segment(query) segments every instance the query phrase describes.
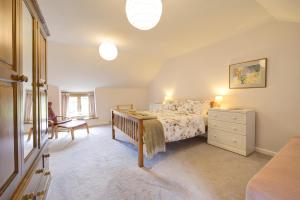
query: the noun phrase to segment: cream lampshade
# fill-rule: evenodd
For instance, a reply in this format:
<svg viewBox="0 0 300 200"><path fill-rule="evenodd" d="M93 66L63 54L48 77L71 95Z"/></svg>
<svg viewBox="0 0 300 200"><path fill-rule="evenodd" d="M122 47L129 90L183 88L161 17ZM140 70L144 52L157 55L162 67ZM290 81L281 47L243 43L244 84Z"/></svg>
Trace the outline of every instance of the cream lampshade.
<svg viewBox="0 0 300 200"><path fill-rule="evenodd" d="M112 60L116 59L116 58L118 55L118 50L115 44L114 44L110 42L102 42L99 47L99 53L102 58L108 61L112 61Z"/></svg>
<svg viewBox="0 0 300 200"><path fill-rule="evenodd" d="M136 28L142 30L147 30L151 29L157 25L160 20L162 13L163 6L162 4L162 0L126 0L126 14L129 22Z"/></svg>
<svg viewBox="0 0 300 200"><path fill-rule="evenodd" d="M215 96L214 104L215 102L214 107L221 107L222 102L223 100L223 96L219 95Z"/></svg>

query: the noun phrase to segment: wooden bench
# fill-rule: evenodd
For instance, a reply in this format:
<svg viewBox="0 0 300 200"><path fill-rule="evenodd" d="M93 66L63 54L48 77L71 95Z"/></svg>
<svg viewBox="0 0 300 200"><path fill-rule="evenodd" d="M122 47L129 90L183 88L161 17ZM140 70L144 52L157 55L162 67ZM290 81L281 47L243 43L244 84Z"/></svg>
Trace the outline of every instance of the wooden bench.
<svg viewBox="0 0 300 200"><path fill-rule="evenodd" d="M82 120L74 120L61 124L57 124L55 127L55 136L56 140L58 138L58 134L59 130L63 129L64 130L68 130L66 131L71 132L71 136L73 141L74 139L74 131L81 128L86 128L88 134L89 132L89 128L87 122L86 122Z"/></svg>

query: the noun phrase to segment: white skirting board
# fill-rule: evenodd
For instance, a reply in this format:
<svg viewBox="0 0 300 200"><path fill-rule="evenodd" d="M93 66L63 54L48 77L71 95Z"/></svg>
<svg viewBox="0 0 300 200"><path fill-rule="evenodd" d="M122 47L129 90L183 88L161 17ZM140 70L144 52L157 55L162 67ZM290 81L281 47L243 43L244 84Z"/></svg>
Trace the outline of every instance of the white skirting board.
<svg viewBox="0 0 300 200"><path fill-rule="evenodd" d="M109 124L110 123L106 121L98 118L94 118L96 119L92 119L84 120L88 123L89 127L95 127Z"/></svg>
<svg viewBox="0 0 300 200"><path fill-rule="evenodd" d="M263 154L271 156L275 156L277 152L272 151L258 147L255 147L255 151Z"/></svg>

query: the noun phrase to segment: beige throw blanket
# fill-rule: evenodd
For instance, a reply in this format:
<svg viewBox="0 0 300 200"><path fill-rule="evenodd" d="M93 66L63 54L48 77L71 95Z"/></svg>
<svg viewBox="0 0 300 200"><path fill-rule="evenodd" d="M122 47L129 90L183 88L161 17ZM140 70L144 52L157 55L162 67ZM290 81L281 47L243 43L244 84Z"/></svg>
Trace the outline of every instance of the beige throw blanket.
<svg viewBox="0 0 300 200"><path fill-rule="evenodd" d="M156 153L161 152L165 152L166 150L165 144L165 140L163 128L162 124L156 119L151 119L149 120L145 120L143 121L144 133L144 141L146 148L147 157L151 159Z"/></svg>

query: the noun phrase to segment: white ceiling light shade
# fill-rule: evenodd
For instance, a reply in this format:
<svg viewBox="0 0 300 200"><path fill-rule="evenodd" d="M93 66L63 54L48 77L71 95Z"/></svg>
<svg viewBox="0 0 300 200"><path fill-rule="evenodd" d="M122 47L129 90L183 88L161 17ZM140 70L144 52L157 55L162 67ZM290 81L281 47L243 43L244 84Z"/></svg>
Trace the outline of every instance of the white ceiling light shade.
<svg viewBox="0 0 300 200"><path fill-rule="evenodd" d="M110 42L102 42L99 47L99 53L102 58L108 61L111 61L115 59L118 55L118 50L115 44L114 44Z"/></svg>
<svg viewBox="0 0 300 200"><path fill-rule="evenodd" d="M151 29L157 25L161 18L163 5L162 4L162 0L126 0L126 14L129 21L132 25L138 29L143 30L147 30Z"/></svg>

